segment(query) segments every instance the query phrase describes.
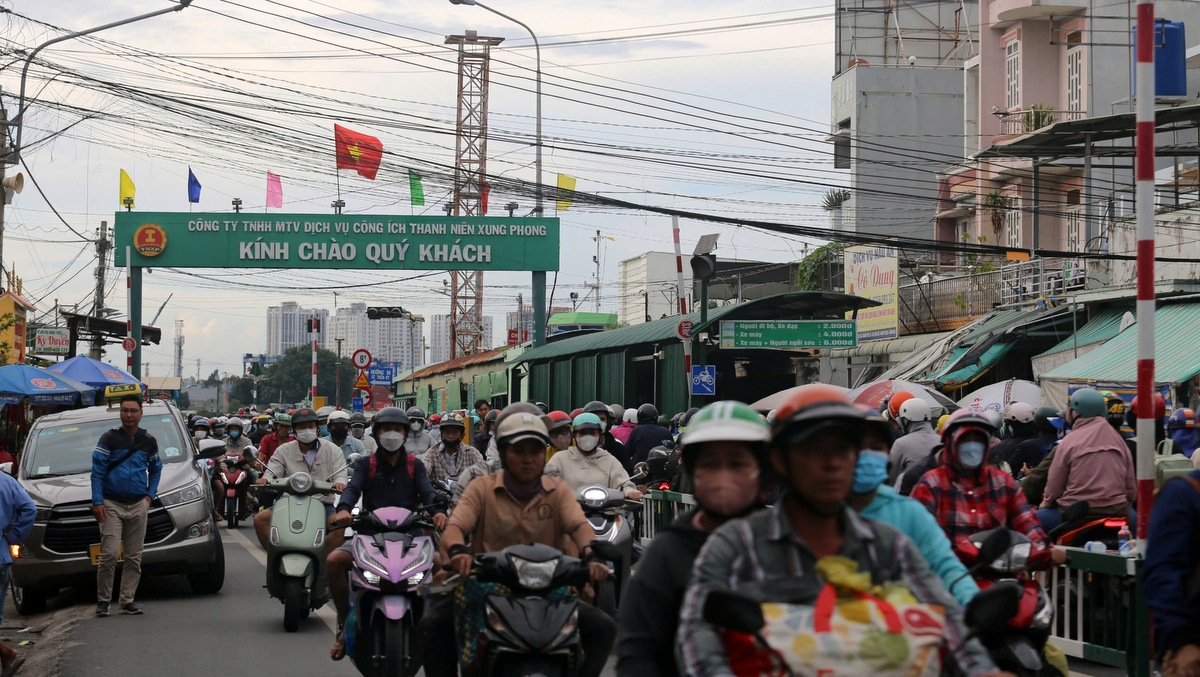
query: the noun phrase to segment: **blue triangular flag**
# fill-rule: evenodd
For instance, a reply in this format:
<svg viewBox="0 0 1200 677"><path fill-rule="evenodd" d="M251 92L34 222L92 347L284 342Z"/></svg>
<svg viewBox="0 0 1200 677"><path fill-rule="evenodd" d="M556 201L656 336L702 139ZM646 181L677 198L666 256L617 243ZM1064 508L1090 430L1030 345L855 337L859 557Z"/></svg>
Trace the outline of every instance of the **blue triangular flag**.
<svg viewBox="0 0 1200 677"><path fill-rule="evenodd" d="M191 203L199 203L201 191L202 186L190 168L188 169L188 201Z"/></svg>

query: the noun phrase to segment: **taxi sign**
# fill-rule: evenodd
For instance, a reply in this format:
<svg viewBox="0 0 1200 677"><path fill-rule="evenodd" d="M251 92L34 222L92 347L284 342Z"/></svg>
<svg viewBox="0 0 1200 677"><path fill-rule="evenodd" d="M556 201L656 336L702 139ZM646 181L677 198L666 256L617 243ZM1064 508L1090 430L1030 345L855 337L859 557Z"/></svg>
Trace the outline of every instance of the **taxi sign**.
<svg viewBox="0 0 1200 677"><path fill-rule="evenodd" d="M121 384L117 385L112 385L105 387L104 396L106 400L112 400L121 398L130 395L142 396L142 390L140 384Z"/></svg>

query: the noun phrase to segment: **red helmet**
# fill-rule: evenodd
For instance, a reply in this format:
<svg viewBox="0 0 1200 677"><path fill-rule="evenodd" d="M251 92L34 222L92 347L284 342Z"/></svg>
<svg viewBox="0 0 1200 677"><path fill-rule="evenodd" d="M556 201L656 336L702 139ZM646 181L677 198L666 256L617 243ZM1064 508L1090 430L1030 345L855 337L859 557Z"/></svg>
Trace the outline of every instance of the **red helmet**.
<svg viewBox="0 0 1200 677"><path fill-rule="evenodd" d="M912 392L902 391L893 394L888 401L888 412L893 420L898 420L901 405L906 401L914 398L915 396Z"/></svg>
<svg viewBox="0 0 1200 677"><path fill-rule="evenodd" d="M559 410L549 412L546 416L550 419L551 423L548 427L551 433L563 427L569 427L573 419L566 413Z"/></svg>
<svg viewBox="0 0 1200 677"><path fill-rule="evenodd" d="M772 441L777 443L786 437L790 443L824 428L834 425L851 426L858 434L865 417L864 412L854 405L842 389L824 384L810 384L798 388L774 413L771 433Z"/></svg>
<svg viewBox="0 0 1200 677"><path fill-rule="evenodd" d="M576 416L577 416L584 412L582 408L576 408L571 412L569 416L572 421Z"/></svg>
<svg viewBox="0 0 1200 677"><path fill-rule="evenodd" d="M1155 393L1155 407L1154 418L1160 422L1167 416L1166 409L1166 402L1162 395ZM1131 408L1135 415L1140 417L1140 412L1138 412L1138 398L1136 395L1131 402Z"/></svg>

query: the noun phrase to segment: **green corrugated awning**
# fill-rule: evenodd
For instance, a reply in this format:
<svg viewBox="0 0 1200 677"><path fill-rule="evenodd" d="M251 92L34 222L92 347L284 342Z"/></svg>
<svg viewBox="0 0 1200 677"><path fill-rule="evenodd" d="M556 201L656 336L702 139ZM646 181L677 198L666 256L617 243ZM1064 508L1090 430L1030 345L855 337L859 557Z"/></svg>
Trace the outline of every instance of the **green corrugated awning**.
<svg viewBox="0 0 1200 677"><path fill-rule="evenodd" d="M939 376L936 380L938 387L944 389L961 388L973 382L985 373L1016 345L1011 343L996 343L986 349L975 362Z"/></svg>
<svg viewBox="0 0 1200 677"><path fill-rule="evenodd" d="M1155 313L1155 379L1157 383L1175 384L1185 382L1200 372L1200 351L1195 348L1200 329L1200 304L1179 304L1159 307ZM1042 379L1118 382L1123 383L1136 382L1137 374L1136 343L1136 325L1132 325L1099 347L1085 355L1042 375Z"/></svg>
<svg viewBox="0 0 1200 677"><path fill-rule="evenodd" d="M1122 309L1104 309L1094 315L1073 335L1046 351L1038 355L1034 359L1074 349L1078 346L1084 346L1110 340L1119 333L1121 321L1126 311Z"/></svg>

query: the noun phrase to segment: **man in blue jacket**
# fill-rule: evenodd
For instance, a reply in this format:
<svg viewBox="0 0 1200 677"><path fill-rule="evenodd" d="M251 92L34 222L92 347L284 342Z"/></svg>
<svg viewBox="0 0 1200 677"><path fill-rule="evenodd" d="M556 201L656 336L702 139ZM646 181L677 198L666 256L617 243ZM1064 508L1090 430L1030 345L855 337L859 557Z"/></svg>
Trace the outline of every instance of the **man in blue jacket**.
<svg viewBox="0 0 1200 677"><path fill-rule="evenodd" d="M1145 591L1152 616L1154 647L1164 675L1175 677L1200 677L1200 583L1197 576L1200 548L1200 471L1193 471L1189 475L1165 483L1156 498L1150 518L1145 565Z"/></svg>
<svg viewBox="0 0 1200 677"><path fill-rule="evenodd" d="M102 434L93 453L91 478L93 514L101 526L101 552L97 575L98 599L95 615L103 617L108 615L117 563L124 544L124 565L118 607L121 614L140 615L144 610L133 601L141 576L141 560L149 506L156 496L162 469L156 439L139 426L142 416L142 403L139 396L129 394L120 401L120 426Z"/></svg>
<svg viewBox="0 0 1200 677"><path fill-rule="evenodd" d="M21 544L28 535L33 525L36 513L35 504L18 481L6 473L0 473L0 528L2 528L3 541L0 545L0 623L3 619L3 610L9 585L12 560L9 546ZM5 674L16 673L15 667L19 667L16 651L0 642L0 669Z"/></svg>

